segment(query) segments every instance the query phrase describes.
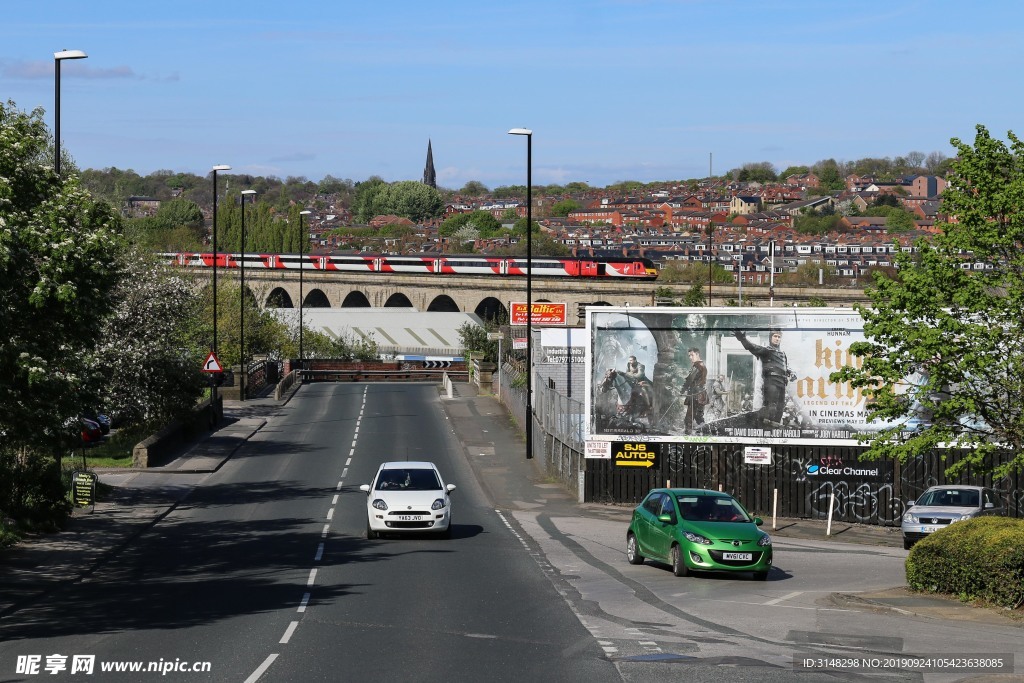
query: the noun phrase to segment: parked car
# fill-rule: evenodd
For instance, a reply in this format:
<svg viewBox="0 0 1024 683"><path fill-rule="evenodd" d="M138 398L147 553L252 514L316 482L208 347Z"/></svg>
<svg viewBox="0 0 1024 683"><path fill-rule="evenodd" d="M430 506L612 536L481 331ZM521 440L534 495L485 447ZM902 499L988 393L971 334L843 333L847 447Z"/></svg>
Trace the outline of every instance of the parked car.
<svg viewBox="0 0 1024 683"><path fill-rule="evenodd" d="M83 444L88 446L95 445L101 442L103 438L103 432L98 422L80 416L79 420L81 427L81 436Z"/></svg>
<svg viewBox="0 0 1024 683"><path fill-rule="evenodd" d="M626 539L626 552L628 563L636 565L643 564L646 558L670 564L676 577L688 576L693 571L751 572L755 580L766 580L772 565L772 538L758 527L764 523L760 518L751 516L732 496L722 492L700 489L652 489L633 512Z"/></svg>
<svg viewBox="0 0 1024 683"><path fill-rule="evenodd" d="M376 539L382 532L429 533L450 537L452 507L449 494L456 489L455 485L445 483L436 465L431 462L400 462L382 463L371 484L360 485L360 490L367 494L367 539Z"/></svg>
<svg viewBox="0 0 1024 683"><path fill-rule="evenodd" d="M904 549L910 549L914 543L954 522L965 520L984 515L1004 515L1006 512L1001 500L992 490L978 486L954 485L941 485L928 488L916 501L909 501L901 523Z"/></svg>
<svg viewBox="0 0 1024 683"><path fill-rule="evenodd" d="M110 417L93 409L83 411L81 416L98 424L103 434L105 435L109 434L111 427L111 421Z"/></svg>

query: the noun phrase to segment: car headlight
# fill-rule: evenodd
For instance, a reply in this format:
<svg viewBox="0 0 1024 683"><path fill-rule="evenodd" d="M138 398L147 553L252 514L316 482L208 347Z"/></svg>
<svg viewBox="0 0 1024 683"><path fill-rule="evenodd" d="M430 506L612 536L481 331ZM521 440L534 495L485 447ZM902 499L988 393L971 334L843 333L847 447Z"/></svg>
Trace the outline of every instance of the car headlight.
<svg viewBox="0 0 1024 683"><path fill-rule="evenodd" d="M912 523L916 523L914 516L911 512L906 512L902 517L903 522Z"/></svg>
<svg viewBox="0 0 1024 683"><path fill-rule="evenodd" d="M434 501L431 506L431 510L440 510L444 508L446 504L444 499L439 498Z"/></svg>
<svg viewBox="0 0 1024 683"><path fill-rule="evenodd" d="M712 544L712 541L700 535L688 531L684 532L684 536L688 541L699 544L710 545Z"/></svg>
<svg viewBox="0 0 1024 683"><path fill-rule="evenodd" d="M968 520L973 518L973 514L968 513L970 514L964 514L959 517L960 521L963 521Z"/></svg>
<svg viewBox="0 0 1024 683"><path fill-rule="evenodd" d="M380 510L385 511L389 508L386 503L383 499L377 499L373 500L371 504L373 508Z"/></svg>
<svg viewBox="0 0 1024 683"><path fill-rule="evenodd" d="M765 535L761 537L758 541L758 546L766 547L771 546L772 542L770 535L765 534Z"/></svg>

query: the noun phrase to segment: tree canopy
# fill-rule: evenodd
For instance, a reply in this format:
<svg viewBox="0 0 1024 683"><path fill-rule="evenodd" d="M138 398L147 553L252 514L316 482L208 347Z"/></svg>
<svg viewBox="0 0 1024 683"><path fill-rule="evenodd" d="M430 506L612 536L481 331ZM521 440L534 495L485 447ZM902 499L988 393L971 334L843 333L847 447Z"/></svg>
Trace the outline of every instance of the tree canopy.
<svg viewBox="0 0 1024 683"><path fill-rule="evenodd" d="M939 223L940 234L918 244L919 252L896 254L896 274L873 273L874 284L866 291L873 305L857 307L863 318L866 340L851 345L850 351L864 361L860 367L851 366L833 374L833 379L864 390L871 403L870 417L892 424L871 439L866 458L893 457L905 461L945 447L965 449L947 473L994 471L998 477L1024 468L1024 325L1024 144L1010 131L1009 146L978 125L973 145L952 139L957 155L951 163L950 183L943 196L943 212L955 218L955 222ZM962 268L965 262L983 264L982 270ZM997 464L997 453L1006 458Z"/></svg>

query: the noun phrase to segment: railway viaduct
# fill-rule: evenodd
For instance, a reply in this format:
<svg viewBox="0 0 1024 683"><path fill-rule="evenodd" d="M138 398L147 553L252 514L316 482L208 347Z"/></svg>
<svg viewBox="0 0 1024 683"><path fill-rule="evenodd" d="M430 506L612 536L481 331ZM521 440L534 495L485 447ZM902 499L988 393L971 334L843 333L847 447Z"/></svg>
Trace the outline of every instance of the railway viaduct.
<svg viewBox="0 0 1024 683"><path fill-rule="evenodd" d="M524 302L526 297L526 278L461 275L430 275L387 273L352 273L337 271L305 271L302 276L304 308L407 308L412 307L420 311L437 311L475 313L484 318L491 318L501 313L507 314L510 301ZM650 306L656 304L655 291L666 287L672 290L674 298L681 299L690 286L686 284L667 284L654 280L559 278L534 277L531 284L533 301L567 303L570 319L580 305ZM276 270L247 269L245 275L247 289L266 306L294 308L299 298L300 282L299 272ZM773 306L807 305L813 300L823 300L827 306L851 306L856 303L869 303L860 288L775 287ZM770 302L768 287L745 285L740 293L735 285L714 284L712 288L712 306L735 305L741 298L744 306L768 306ZM218 279L238 281L239 270L219 269Z"/></svg>

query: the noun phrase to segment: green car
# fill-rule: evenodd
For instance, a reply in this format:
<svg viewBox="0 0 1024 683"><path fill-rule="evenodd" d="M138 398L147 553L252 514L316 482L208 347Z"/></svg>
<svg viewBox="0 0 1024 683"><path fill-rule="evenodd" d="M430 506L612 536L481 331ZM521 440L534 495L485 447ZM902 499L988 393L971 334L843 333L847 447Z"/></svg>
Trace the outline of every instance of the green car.
<svg viewBox="0 0 1024 683"><path fill-rule="evenodd" d="M752 572L755 580L766 580L772 564L771 536L757 528L764 523L760 518L753 517L730 495L717 491L698 489L652 489L634 510L627 534L627 558L630 564L639 565L647 558L671 564L675 576L684 577L694 571Z"/></svg>

